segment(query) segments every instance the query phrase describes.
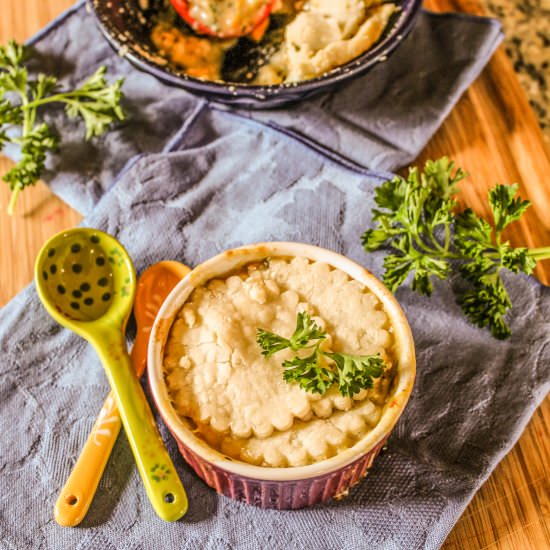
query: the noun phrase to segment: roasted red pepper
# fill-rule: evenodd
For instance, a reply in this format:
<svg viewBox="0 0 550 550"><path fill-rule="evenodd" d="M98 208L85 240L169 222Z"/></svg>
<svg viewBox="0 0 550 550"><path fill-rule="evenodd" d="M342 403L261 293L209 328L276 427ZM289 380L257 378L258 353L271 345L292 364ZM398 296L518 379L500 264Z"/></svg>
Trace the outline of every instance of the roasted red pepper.
<svg viewBox="0 0 550 550"><path fill-rule="evenodd" d="M266 0L259 2L257 9L247 10L247 0L233 0L229 2L222 0L171 0L172 5L178 13L191 27L196 33L223 38L234 38L248 35L266 20L272 10L275 0ZM204 7L203 12L205 18L198 17L202 3Z"/></svg>

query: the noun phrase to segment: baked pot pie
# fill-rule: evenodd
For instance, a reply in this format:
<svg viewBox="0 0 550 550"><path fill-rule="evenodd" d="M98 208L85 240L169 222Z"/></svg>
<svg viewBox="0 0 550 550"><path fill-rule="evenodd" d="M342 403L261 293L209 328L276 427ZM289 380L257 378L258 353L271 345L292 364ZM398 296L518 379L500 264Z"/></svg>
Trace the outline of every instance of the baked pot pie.
<svg viewBox="0 0 550 550"><path fill-rule="evenodd" d="M278 0L274 2L256 1L241 4L230 1L214 3L203 0L193 2L191 10L177 8L186 3L182 0L170 0L181 14L195 15L198 33L182 25L178 17L173 21L173 11L169 8L151 30L151 41L159 53L190 76L205 80L262 85L286 84L309 80L322 75L353 60L370 49L380 40L392 17L399 12L398 4L379 0ZM268 6L270 14L263 22L261 33L255 37L215 37L209 32L200 31L204 23L221 31L224 23L239 27L236 20L238 11L247 21L255 10L262 14ZM243 72L241 62L248 59L248 68Z"/></svg>
<svg viewBox="0 0 550 550"><path fill-rule="evenodd" d="M363 477L386 440L404 408L411 392L415 373L414 348L410 328L396 300L380 281L359 265L338 254L317 247L296 243L262 243L224 252L195 268L170 294L158 314L150 339L148 367L152 393L162 416L177 441L184 458L206 482L220 493L249 503L272 508L299 508L342 495ZM330 356L377 357L383 366L364 388L342 393L339 383L328 383L323 392L308 391L284 374L295 357L305 358L315 346L328 373L339 371ZM289 339L297 328L296 319L305 316L325 335L304 350L281 349L272 354L265 354L258 342L258 329Z"/></svg>

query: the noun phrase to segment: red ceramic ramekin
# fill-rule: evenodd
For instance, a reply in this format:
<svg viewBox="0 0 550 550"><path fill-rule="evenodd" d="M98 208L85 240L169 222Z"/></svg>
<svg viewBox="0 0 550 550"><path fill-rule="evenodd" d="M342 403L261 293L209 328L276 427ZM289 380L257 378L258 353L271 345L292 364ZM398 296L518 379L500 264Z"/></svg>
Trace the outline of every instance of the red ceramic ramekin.
<svg viewBox="0 0 550 550"><path fill-rule="evenodd" d="M177 442L182 455L204 481L218 492L228 497L264 508L297 509L342 496L364 476L381 449L405 407L413 387L416 367L413 340L409 325L396 299L380 281L360 265L337 253L310 245L287 242L274 242L250 245L224 252L208 260L191 271L173 290L160 309L151 333L148 356L149 381L154 398L161 415ZM220 278L246 264L270 257L292 257L296 256L326 263L341 270L370 289L380 300L390 320L396 353L397 373L379 422L375 427L353 446L330 458L305 466L278 468L256 466L228 457L211 447L194 433L185 420L179 417L171 404L163 374L164 347L174 319L193 290L213 278Z"/></svg>

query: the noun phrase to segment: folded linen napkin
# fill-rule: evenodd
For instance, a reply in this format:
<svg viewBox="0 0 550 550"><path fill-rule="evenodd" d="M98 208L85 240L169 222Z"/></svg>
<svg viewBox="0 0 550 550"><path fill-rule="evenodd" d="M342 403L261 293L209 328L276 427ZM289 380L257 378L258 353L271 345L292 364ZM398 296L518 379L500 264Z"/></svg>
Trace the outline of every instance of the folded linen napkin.
<svg viewBox="0 0 550 550"><path fill-rule="evenodd" d="M363 76L339 87L337 91L291 106L269 111L239 111L247 116L282 128L314 146L348 159L351 163L375 169L394 170L412 161L420 152L464 91L478 75L502 39L499 23L493 19L453 14L437 14L422 12L411 34L388 59ZM83 129L80 123L66 120L60 109L53 108L48 111L48 118L63 138L59 153L49 161L45 181L68 203L82 213L88 213L128 160L138 153L160 152L182 126L189 121L206 100L162 83L152 76L138 71L126 60L115 53L98 30L93 16L81 1L29 41L38 53L35 69L58 75L63 83L73 87L101 65L107 65L110 76L125 76L124 88L128 120L118 125L102 138L83 144ZM9 155L16 156L16 151L8 151Z"/></svg>
<svg viewBox="0 0 550 550"><path fill-rule="evenodd" d="M162 431L189 495L189 512L181 521L169 525L158 518L147 500L124 434L120 436L92 506L80 529L59 528L52 519L53 504L109 390L97 357L86 342L55 324L42 307L31 285L0 312L0 348L3 359L0 375L2 434L0 453L4 491L0 492L0 527L2 548L79 549L304 549L438 549L479 486L514 443L550 387L550 290L529 277L515 277L509 283L514 305L511 339L500 342L468 323L455 303L449 282L437 281L430 301L402 288L397 295L413 328L419 373L409 405L389 440L389 448L376 461L369 475L344 500L295 511L266 511L222 497L206 486L182 460L169 433ZM229 247L266 240L298 240L340 251L380 276L383 253L365 254L359 236L370 224L374 189L388 174L346 167L278 131L227 112L204 108L165 152L137 157L83 223L119 237L140 270L159 259L174 258L193 266Z"/></svg>

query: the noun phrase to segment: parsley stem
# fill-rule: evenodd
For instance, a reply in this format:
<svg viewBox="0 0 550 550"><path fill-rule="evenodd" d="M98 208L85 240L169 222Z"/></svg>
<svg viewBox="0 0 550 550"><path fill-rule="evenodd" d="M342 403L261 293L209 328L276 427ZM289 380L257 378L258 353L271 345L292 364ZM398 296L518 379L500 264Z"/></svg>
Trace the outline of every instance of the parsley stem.
<svg viewBox="0 0 550 550"><path fill-rule="evenodd" d="M417 233L412 233L415 243L420 251L427 253L431 257L439 259L456 259L458 260L463 259L463 256L452 252L440 246L433 238L431 239L433 243L438 248L431 248L427 245L424 242L421 238Z"/></svg>
<svg viewBox="0 0 550 550"><path fill-rule="evenodd" d="M34 117L32 112L34 111L24 110L23 119L21 139L23 140L32 130ZM16 204L19 194L22 188L16 185L11 192L10 198L7 209L7 214L11 217L14 213ZM28 105L28 99L25 93L21 92L20 95L22 103L22 108Z"/></svg>
<svg viewBox="0 0 550 550"><path fill-rule="evenodd" d="M432 232L432 234L430 234L430 240L434 245L439 252L445 256L448 251L448 250L440 245L435 237Z"/></svg>
<svg viewBox="0 0 550 550"><path fill-rule="evenodd" d="M13 215L15 207L16 202L19 194L21 190L18 186L11 192L10 198L7 209L7 212L9 216Z"/></svg>
<svg viewBox="0 0 550 550"><path fill-rule="evenodd" d="M80 97L86 97L90 96L90 90L85 90L81 91L77 90L75 91L67 92L63 92L56 94L43 98L21 105L21 109L25 111L29 109L38 107L47 104L55 102L63 102L70 103L76 99Z"/></svg>
<svg viewBox="0 0 550 550"><path fill-rule="evenodd" d="M530 249L527 251L527 255L538 261L550 258L550 247L539 247L541 248Z"/></svg>
<svg viewBox="0 0 550 550"><path fill-rule="evenodd" d="M449 224L446 224L445 227L445 249L448 253L449 249L451 236L450 228Z"/></svg>
<svg viewBox="0 0 550 550"><path fill-rule="evenodd" d="M419 249L429 254L433 254L437 255L438 254L435 250L424 243L424 242L416 231L411 231L411 235L413 236L415 244L416 244Z"/></svg>
<svg viewBox="0 0 550 550"><path fill-rule="evenodd" d="M21 109L25 111L29 109L36 108L43 105L55 102L64 102L69 101L68 94L55 94L57 95L50 96L46 98L41 99L32 101L25 105L21 105Z"/></svg>
<svg viewBox="0 0 550 550"><path fill-rule="evenodd" d="M35 125L36 117L36 113L37 109L35 108L34 108L29 111L29 119L30 123L29 124L30 128L33 128Z"/></svg>

